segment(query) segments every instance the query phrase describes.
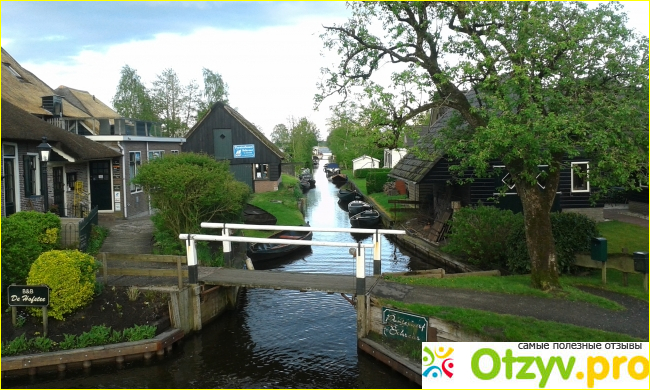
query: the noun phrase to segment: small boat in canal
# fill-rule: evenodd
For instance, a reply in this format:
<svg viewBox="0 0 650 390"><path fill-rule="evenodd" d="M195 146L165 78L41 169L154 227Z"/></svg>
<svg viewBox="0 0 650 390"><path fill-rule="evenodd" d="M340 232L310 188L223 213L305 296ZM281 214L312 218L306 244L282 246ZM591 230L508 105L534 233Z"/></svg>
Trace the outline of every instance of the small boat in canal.
<svg viewBox="0 0 650 390"><path fill-rule="evenodd" d="M310 170L308 168L304 168L301 172L298 177L301 182L306 181L309 183L309 188L315 188L315 180L312 175Z"/></svg>
<svg viewBox="0 0 650 390"><path fill-rule="evenodd" d="M303 193L307 193L312 187L311 188L311 183L307 180L301 180L300 183L301 188Z"/></svg>
<svg viewBox="0 0 650 390"><path fill-rule="evenodd" d="M370 209L361 212L349 218L351 227L356 228L373 228L380 224L381 219L380 215L378 211L374 209Z"/></svg>
<svg viewBox="0 0 650 390"><path fill-rule="evenodd" d="M332 176L331 177L331 182L336 185L334 186L340 187L347 183L348 182L348 178L347 175L343 174L336 174Z"/></svg>
<svg viewBox="0 0 650 390"><path fill-rule="evenodd" d="M324 173L325 171L327 177L340 173L340 168L338 164L336 163L326 163L324 166Z"/></svg>
<svg viewBox="0 0 650 390"><path fill-rule="evenodd" d="M349 216L353 216L363 211L370 210L372 209L372 205L368 203L361 200L354 200L349 203L347 207L349 215Z"/></svg>
<svg viewBox="0 0 650 390"><path fill-rule="evenodd" d="M246 205L243 211L243 221L245 224L262 225L275 225L277 222L277 218L268 212L262 209L251 204L246 204Z"/></svg>
<svg viewBox="0 0 650 390"><path fill-rule="evenodd" d="M311 248L311 246L305 245L277 244L269 243L256 243L252 244L249 244L246 254L254 263L257 262L280 258L301 250ZM312 241L313 232L308 231L304 232L302 231L284 230L270 236L269 238L279 239L300 240Z"/></svg>
<svg viewBox="0 0 650 390"><path fill-rule="evenodd" d="M360 193L355 190L345 189L347 188L343 188L339 189L338 194L339 200L343 203L348 204L352 201L356 199L363 199L363 197Z"/></svg>

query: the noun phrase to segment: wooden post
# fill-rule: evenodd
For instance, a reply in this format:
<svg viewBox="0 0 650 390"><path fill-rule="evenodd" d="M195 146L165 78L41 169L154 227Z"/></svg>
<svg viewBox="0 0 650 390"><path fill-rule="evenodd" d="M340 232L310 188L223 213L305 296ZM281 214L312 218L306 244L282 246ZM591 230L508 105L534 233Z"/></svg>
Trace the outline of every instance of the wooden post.
<svg viewBox="0 0 650 390"><path fill-rule="evenodd" d="M194 284L198 283L198 270L196 249L195 242L191 237L186 241L186 247L188 270L189 284ZM226 242L224 240L224 245Z"/></svg>
<svg viewBox="0 0 650 390"><path fill-rule="evenodd" d="M365 295L365 248L363 248L359 245L357 249L356 258L356 293L358 297Z"/></svg>
<svg viewBox="0 0 650 390"><path fill-rule="evenodd" d="M47 306L43 306L42 308L43 318L43 337L47 337L48 335L48 311Z"/></svg>
<svg viewBox="0 0 650 390"><path fill-rule="evenodd" d="M373 253L373 275L381 275L381 243L379 234L377 229L373 236L373 246L374 244Z"/></svg>
<svg viewBox="0 0 650 390"><path fill-rule="evenodd" d="M181 290L183 286L183 282L182 265L182 256L177 256L177 264L178 282L178 286L179 290Z"/></svg>
<svg viewBox="0 0 650 390"><path fill-rule="evenodd" d="M606 274L607 266L606 262L602 262L602 284L606 284L607 283L607 279Z"/></svg>
<svg viewBox="0 0 650 390"><path fill-rule="evenodd" d="M15 306L12 306L11 309L12 319L12 323L14 327L16 326L17 322L17 310Z"/></svg>

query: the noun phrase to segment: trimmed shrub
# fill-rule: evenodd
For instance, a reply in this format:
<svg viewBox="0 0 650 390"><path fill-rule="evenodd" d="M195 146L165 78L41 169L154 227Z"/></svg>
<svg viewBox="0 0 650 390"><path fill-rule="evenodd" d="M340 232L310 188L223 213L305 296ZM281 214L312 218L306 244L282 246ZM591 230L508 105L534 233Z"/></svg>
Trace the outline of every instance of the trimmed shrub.
<svg viewBox="0 0 650 390"><path fill-rule="evenodd" d="M491 206L480 205L475 207L464 207L454 214L453 219L449 221L451 228L448 235L449 243L442 249L450 253L463 256L467 262L483 269L505 268L507 256L507 238L514 231L523 228L523 219L521 214L514 214L509 210L501 210Z"/></svg>
<svg viewBox="0 0 650 390"><path fill-rule="evenodd" d="M576 254L582 252L589 252L592 238L600 236L599 234L596 223L585 215L574 213L551 213L551 222L557 257L558 272L562 274L572 273L575 269L574 263ZM516 230L508 237L507 252L507 266L510 272L517 274L525 274L531 272L530 262L525 239L525 233L523 225Z"/></svg>
<svg viewBox="0 0 650 390"><path fill-rule="evenodd" d="M353 173L354 178L367 178L368 174L372 172L383 172L388 173L393 169L389 168L362 168L354 171L354 175Z"/></svg>
<svg viewBox="0 0 650 390"><path fill-rule="evenodd" d="M385 172L369 172L366 178L366 189L369 195L370 194L383 192L383 187L390 179L388 176L389 170Z"/></svg>
<svg viewBox="0 0 650 390"><path fill-rule="evenodd" d="M1 224L2 274L3 292L6 283L24 284L33 262L38 258L41 253L58 248L61 225L60 217L51 213L43 213L32 211L23 211L2 219Z"/></svg>
<svg viewBox="0 0 650 390"><path fill-rule="evenodd" d="M95 274L98 267L94 258L77 250L54 250L41 254L32 265L26 282L31 285L37 285L44 284L50 287L50 308L48 312L49 316L62 321L65 315L91 302L95 289ZM39 316L41 311L33 308L32 313Z"/></svg>

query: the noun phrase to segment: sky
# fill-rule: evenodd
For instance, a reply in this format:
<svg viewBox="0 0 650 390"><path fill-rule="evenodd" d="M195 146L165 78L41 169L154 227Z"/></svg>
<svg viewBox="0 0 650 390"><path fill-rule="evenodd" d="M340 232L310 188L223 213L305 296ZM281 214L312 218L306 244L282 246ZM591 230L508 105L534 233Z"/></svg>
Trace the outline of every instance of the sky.
<svg viewBox="0 0 650 390"><path fill-rule="evenodd" d="M343 2L80 2L15 2L1 1L1 44L19 63L54 89L61 85L87 91L110 106L124 65L135 69L146 86L151 86L157 75L171 67L184 85L194 80L202 85L202 67L220 74L229 86L229 103L269 137L276 124L289 124L289 118L306 117L319 127L322 138L326 137L329 106L336 103L336 98L328 98L318 111L314 111L314 98L321 75L320 69L336 62L336 55L324 50L320 36L324 31L323 26L343 23L351 13ZM648 37L648 1L622 3L629 19L628 25Z"/></svg>

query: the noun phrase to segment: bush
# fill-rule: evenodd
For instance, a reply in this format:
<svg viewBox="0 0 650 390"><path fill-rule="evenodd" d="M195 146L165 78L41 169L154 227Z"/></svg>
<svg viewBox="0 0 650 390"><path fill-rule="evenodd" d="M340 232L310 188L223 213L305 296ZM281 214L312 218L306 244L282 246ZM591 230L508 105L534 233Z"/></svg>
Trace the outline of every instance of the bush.
<svg viewBox="0 0 650 390"><path fill-rule="evenodd" d="M388 172L391 171L384 172L380 172L374 171L376 172L369 172L366 178L366 189L368 194L377 193L383 192L383 188L385 183L389 182Z"/></svg>
<svg viewBox="0 0 650 390"><path fill-rule="evenodd" d="M3 292L6 284L25 284L31 266L41 253L58 248L61 225L60 217L51 213L43 213L32 211L23 211L2 219L1 224L2 276Z"/></svg>
<svg viewBox="0 0 650 390"><path fill-rule="evenodd" d="M393 169L390 168L362 168L354 171L354 178L361 178L359 179L367 178L368 174L373 172L388 173Z"/></svg>
<svg viewBox="0 0 650 390"><path fill-rule="evenodd" d="M509 210L501 210L491 206L480 205L476 207L465 207L456 212L450 222L451 228L448 237L449 243L442 249L447 252L463 256L467 262L483 269L500 268L505 268L507 256L507 238L513 231L518 230L520 225L523 230L523 219L521 214L514 214Z"/></svg>
<svg viewBox="0 0 650 390"><path fill-rule="evenodd" d="M551 213L551 222L557 257L558 272L562 274L567 274L574 271L574 263L576 253L585 252L589 252L592 238L600 236L595 222L589 218L581 214L575 213ZM524 274L531 272L530 263L530 258L528 254L525 238L525 233L523 225L508 236L507 265L510 272L518 274Z"/></svg>
<svg viewBox="0 0 650 390"><path fill-rule="evenodd" d="M62 321L64 316L83 306L87 305L93 298L95 287L95 274L98 267L94 258L77 250L54 250L41 254L32 265L26 282L31 285L37 285L44 284L50 287L50 308L48 312L49 316ZM41 310L32 308L32 313L40 316Z"/></svg>

